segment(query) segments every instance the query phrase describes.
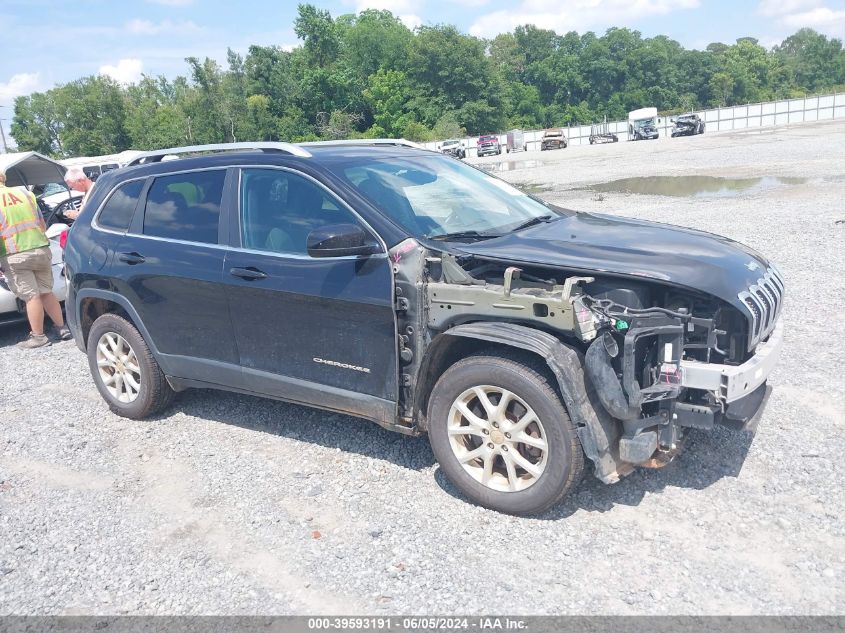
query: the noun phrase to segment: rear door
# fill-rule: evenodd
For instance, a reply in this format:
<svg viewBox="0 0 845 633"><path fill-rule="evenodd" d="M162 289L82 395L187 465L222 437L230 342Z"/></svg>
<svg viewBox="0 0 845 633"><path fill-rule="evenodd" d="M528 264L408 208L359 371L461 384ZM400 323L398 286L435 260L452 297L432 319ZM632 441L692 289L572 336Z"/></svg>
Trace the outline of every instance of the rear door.
<svg viewBox="0 0 845 633"><path fill-rule="evenodd" d="M222 203L227 176L226 169L196 170L152 177L146 185L144 200L113 258L112 271L120 291L134 306L160 355L165 371L175 376L236 387L240 387L240 373L229 312L222 281L228 225Z"/></svg>
<svg viewBox="0 0 845 633"><path fill-rule="evenodd" d="M396 338L391 267L386 252L366 257L311 258L306 251L307 233L321 226L342 223L356 223L375 236L372 230L335 195L308 175L286 168L242 168L237 199L238 213L230 229L234 245L227 255L224 276L245 383L254 391L329 408L345 408L331 403L361 395L395 401L397 386Z"/></svg>

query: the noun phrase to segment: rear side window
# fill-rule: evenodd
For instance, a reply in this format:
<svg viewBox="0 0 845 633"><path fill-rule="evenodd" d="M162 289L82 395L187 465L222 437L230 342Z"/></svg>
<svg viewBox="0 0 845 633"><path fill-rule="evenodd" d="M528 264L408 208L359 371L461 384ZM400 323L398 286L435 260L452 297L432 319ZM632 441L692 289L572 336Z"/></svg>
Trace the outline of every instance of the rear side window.
<svg viewBox="0 0 845 633"><path fill-rule="evenodd" d="M97 221L100 227L122 232L128 229L144 184L144 180L136 180L124 184L117 188L108 199L99 214Z"/></svg>
<svg viewBox="0 0 845 633"><path fill-rule="evenodd" d="M212 170L172 175L156 178L150 188L146 202L143 229L145 235L203 243L217 243L221 201L226 170Z"/></svg>

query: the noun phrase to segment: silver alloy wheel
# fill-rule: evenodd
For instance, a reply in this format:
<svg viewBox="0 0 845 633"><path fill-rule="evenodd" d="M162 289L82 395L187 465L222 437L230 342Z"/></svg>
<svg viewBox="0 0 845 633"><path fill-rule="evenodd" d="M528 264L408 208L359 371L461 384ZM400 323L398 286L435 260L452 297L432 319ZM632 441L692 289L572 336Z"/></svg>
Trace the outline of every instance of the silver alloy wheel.
<svg viewBox="0 0 845 633"><path fill-rule="evenodd" d="M122 403L131 403L138 397L142 378L140 366L134 351L126 340L120 335L114 332L106 332L100 338L97 344L96 356L99 375L105 387L114 398Z"/></svg>
<svg viewBox="0 0 845 633"><path fill-rule="evenodd" d="M447 425L450 445L455 456L466 472L483 485L496 491L513 492L524 490L534 484L541 476L548 460L548 445L543 424L528 404L516 394L504 388L486 385L471 388L462 393L453 403L449 413Z"/></svg>

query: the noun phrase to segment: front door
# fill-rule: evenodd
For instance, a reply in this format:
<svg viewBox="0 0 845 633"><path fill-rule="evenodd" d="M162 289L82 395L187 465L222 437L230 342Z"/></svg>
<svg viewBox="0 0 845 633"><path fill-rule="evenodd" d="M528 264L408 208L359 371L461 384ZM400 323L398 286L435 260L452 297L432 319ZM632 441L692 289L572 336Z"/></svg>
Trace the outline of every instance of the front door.
<svg viewBox="0 0 845 633"><path fill-rule="evenodd" d="M342 404L344 397L360 401L360 396L395 402L397 389L396 335L392 295L392 272L386 252L366 257L311 258L306 251L306 235L317 227L341 223L355 223L371 233L358 216L318 182L298 172L281 168L243 168L240 175L238 223L232 230L235 246L227 253L224 268L234 332L246 386L257 392L334 409L367 414Z"/></svg>

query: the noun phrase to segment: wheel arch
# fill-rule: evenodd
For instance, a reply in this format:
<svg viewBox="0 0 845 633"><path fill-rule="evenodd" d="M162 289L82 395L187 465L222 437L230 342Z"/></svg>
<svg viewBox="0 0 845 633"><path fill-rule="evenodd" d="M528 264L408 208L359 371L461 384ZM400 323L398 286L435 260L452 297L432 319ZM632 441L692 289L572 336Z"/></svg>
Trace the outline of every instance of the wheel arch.
<svg viewBox="0 0 845 633"><path fill-rule="evenodd" d="M439 377L450 366L462 358L492 345L521 350L541 360L555 377L565 407L575 425L585 453L594 464L596 476L606 483L613 483L634 468L618 458L618 441L621 434L620 424L607 413L599 402L584 373L582 353L549 333L517 324L500 322L480 322L458 325L437 336L429 347L420 369L420 377L416 390L419 395L415 400L415 413L423 429L428 425L425 418L430 392Z"/></svg>
<svg viewBox="0 0 845 633"><path fill-rule="evenodd" d="M103 289L87 288L76 292L76 316L83 339L82 344L87 350L87 338L94 321L105 313L115 313L127 319L132 325L136 327L158 362L160 363L160 354L136 310L125 297L117 293Z"/></svg>

